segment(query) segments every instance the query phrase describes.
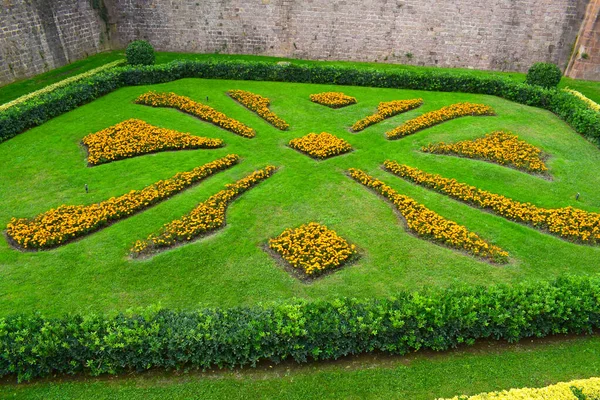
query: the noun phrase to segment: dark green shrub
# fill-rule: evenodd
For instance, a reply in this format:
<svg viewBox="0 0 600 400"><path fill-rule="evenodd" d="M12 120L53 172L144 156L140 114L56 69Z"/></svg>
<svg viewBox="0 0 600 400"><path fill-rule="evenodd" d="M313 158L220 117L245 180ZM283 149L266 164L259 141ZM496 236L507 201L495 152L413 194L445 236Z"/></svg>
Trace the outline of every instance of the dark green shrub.
<svg viewBox="0 0 600 400"><path fill-rule="evenodd" d="M155 61L154 49L151 44L146 41L142 40L138 40L130 43L127 47L125 53L128 64L133 66L142 65L144 66L149 65L153 65Z"/></svg>
<svg viewBox="0 0 600 400"><path fill-rule="evenodd" d="M555 64L549 63L543 63L539 62L534 64L529 70L526 77L526 82L531 85L535 85L540 86L546 88L553 88L557 87L561 79L562 75L561 71Z"/></svg>
<svg viewBox="0 0 600 400"><path fill-rule="evenodd" d="M59 374L88 373L93 375L118 373L131 370L230 367L253 365L262 360L277 362L287 359L303 362L311 360L332 360L346 355L377 351L404 354L421 349L442 351L482 339L517 341L523 338L563 334L589 334L600 327L600 278L566 277L554 281L478 287L438 288L415 293L401 292L394 298L361 300L347 298L311 302L296 300L264 306L201 309L194 311L182 311L149 309L112 315L68 315L57 318L46 318L38 314L16 315L0 318L0 376L15 376L20 380Z"/></svg>

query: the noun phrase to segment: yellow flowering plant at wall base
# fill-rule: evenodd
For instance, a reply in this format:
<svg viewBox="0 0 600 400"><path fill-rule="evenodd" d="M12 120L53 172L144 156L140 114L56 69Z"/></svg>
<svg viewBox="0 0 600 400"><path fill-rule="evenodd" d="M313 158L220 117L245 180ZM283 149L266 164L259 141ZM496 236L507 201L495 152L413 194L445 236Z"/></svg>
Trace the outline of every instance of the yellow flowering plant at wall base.
<svg viewBox="0 0 600 400"><path fill-rule="evenodd" d="M569 207L553 209L547 209L536 206L530 203L521 203L501 195L488 192L458 181L422 171L418 169L387 160L384 164L386 170L406 180L427 188L432 189L473 206L491 211L498 215L510 220L530 225L538 229L546 230L556 236L585 244L596 245L600 244L600 214Z"/></svg>
<svg viewBox="0 0 600 400"><path fill-rule="evenodd" d="M138 240L131 250L132 257L137 257L175 246L180 243L188 242L203 234L214 231L225 225L225 216L228 205L237 197L254 186L270 177L277 169L273 166L268 166L263 169L256 171L232 184L228 184L225 189L220 191L195 207L192 211L181 218L164 225L157 233L153 233L145 240Z"/></svg>
<svg viewBox="0 0 600 400"><path fill-rule="evenodd" d="M423 100L421 98L417 99L403 100L398 100L387 102L383 102L379 103L377 113L368 116L356 122L350 129L354 132L359 132L370 126L396 115L400 114L419 107L423 104Z"/></svg>
<svg viewBox="0 0 600 400"><path fill-rule="evenodd" d="M347 242L334 231L316 222L312 222L293 229L287 229L275 238L269 240L269 247L278 254L293 267L309 277L316 276L333 269L339 268L353 256L357 254L356 246Z"/></svg>
<svg viewBox="0 0 600 400"><path fill-rule="evenodd" d="M456 249L464 251L492 262L501 263L507 262L509 254L499 247L489 243L482 239L476 234L470 231L465 227L443 217L407 196L401 195L385 183L370 176L361 170L352 168L349 172L351 177L356 181L373 190L390 201L405 219L408 229L420 237Z"/></svg>
<svg viewBox="0 0 600 400"><path fill-rule="evenodd" d="M81 143L86 147L88 154L88 164L96 165L133 157L144 154L170 150L197 149L205 149L222 147L224 142L220 139L211 139L192 135L188 133L182 133L174 130L157 127L138 119L130 119L84 137Z"/></svg>
<svg viewBox="0 0 600 400"><path fill-rule="evenodd" d="M310 133L302 137L291 140L288 144L292 148L298 150L314 158L323 159L339 155L353 150L350 144L344 140L326 132L319 133L321 134Z"/></svg>
<svg viewBox="0 0 600 400"><path fill-rule="evenodd" d="M432 111L410 120L390 131L386 132L387 139L398 139L449 120L466 116L490 116L495 115L494 109L486 105L465 102L459 103L444 107L438 110Z"/></svg>
<svg viewBox="0 0 600 400"><path fill-rule="evenodd" d="M250 110L255 112L263 119L271 124L278 129L283 130L289 130L289 124L279 117L269 109L270 102L268 98L247 91L239 90L230 90L226 93L232 98Z"/></svg>
<svg viewBox="0 0 600 400"><path fill-rule="evenodd" d="M325 93L313 94L310 95L310 101L332 108L339 108L347 106L353 104L358 103L355 97L348 96L341 92L323 92Z"/></svg>
<svg viewBox="0 0 600 400"><path fill-rule="evenodd" d="M440 398L436 400L561 400L600 399L600 378L594 378L574 380L567 382L562 382L552 385L540 388L524 388L484 393L471 396L464 395L446 399Z"/></svg>
<svg viewBox="0 0 600 400"><path fill-rule="evenodd" d="M236 120L227 116L211 107L195 101L187 97L178 95L174 93L164 93L148 92L138 97L135 101L136 103L155 107L164 107L173 108L191 115L229 131L244 137L251 138L255 136L255 130Z"/></svg>
<svg viewBox="0 0 600 400"><path fill-rule="evenodd" d="M71 206L63 205L43 213L31 219L25 218L17 219L13 217L8 224L6 232L11 241L18 247L25 249L47 249L61 245L71 240L98 230L112 222L122 219L151 206L183 190L220 171L228 168L238 163L239 156L232 154L187 171L178 173L171 178L159 181L140 190L133 190L119 197L113 197L107 200L96 204Z"/></svg>
<svg viewBox="0 0 600 400"><path fill-rule="evenodd" d="M510 132L502 131L496 131L486 135L485 137L472 140L460 141L456 143L446 143L442 142L426 146L421 148L422 151L430 153L461 156L469 158L484 160L529 172L540 173L545 173L548 169L541 157L542 151L538 148L522 140L519 140L518 136Z"/></svg>

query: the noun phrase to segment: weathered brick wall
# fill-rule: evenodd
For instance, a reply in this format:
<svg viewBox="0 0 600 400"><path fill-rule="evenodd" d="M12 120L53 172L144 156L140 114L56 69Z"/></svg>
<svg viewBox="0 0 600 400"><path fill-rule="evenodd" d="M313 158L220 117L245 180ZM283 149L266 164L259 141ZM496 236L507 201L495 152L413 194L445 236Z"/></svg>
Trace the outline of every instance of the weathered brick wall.
<svg viewBox="0 0 600 400"><path fill-rule="evenodd" d="M98 11L93 9L91 0L0 0L0 84L35 75L91 55L108 48L105 26L99 16Z"/></svg>
<svg viewBox="0 0 600 400"><path fill-rule="evenodd" d="M524 71L535 61L548 61L566 67L589 0L259 0L0 0L0 85L21 78L34 75L108 48L123 47L131 40L147 38L158 50L169 51L238 53L282 56L295 58L372 61L434 66ZM108 40L105 23L91 4L105 4L108 10L112 38Z"/></svg>
<svg viewBox="0 0 600 400"><path fill-rule="evenodd" d="M111 17L116 24L119 39L122 45L133 39L147 39L159 50L198 52L246 53L303 58L392 62L449 67L524 71L535 61L555 62L562 68L566 66L589 0L292 0L112 0Z"/></svg>

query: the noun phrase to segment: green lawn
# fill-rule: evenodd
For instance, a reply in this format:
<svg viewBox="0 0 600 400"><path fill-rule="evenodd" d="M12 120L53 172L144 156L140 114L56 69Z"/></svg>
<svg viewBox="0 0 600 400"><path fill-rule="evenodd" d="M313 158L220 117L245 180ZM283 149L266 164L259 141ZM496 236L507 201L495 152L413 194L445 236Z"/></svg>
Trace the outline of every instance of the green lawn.
<svg viewBox="0 0 600 400"><path fill-rule="evenodd" d="M399 290L458 283L485 284L547 278L566 273L597 274L600 248L574 244L459 203L444 196L410 184L379 169L386 157L431 172L436 172L521 201L529 201L546 208L571 205L595 212L600 205L600 175L592 173L600 163L600 151L547 111L523 106L490 96L367 88L263 82L186 79L161 85L124 88L0 144L0 193L0 225L6 226L11 217L30 217L62 204L89 204L136 189L234 152L243 158L240 165L221 173L171 199L87 237L51 251L20 253L1 240L0 314L38 310L50 316L69 311L111 311L158 303L171 308L193 308L199 305L228 306L301 297L311 299L345 296L367 297L392 295ZM344 174L349 167L362 168L449 219L454 220L511 253L511 264L499 267L407 234L389 205ZM213 236L166 252L146 261L130 261L127 256L132 243L191 210L194 206L228 184L269 163L281 168L274 176L234 201L227 214L228 227ZM88 168L79 142L83 136L135 116L152 124L225 140L225 149L168 152ZM260 247L283 230L311 221L322 222L359 247L362 256L356 264L310 284L298 281L277 265ZM552 155L548 162L552 181L481 161L419 153L418 149L432 141L475 138L497 129L508 129ZM134 98L149 90L173 91L207 103L256 129L256 139L245 139L172 109L156 109L132 103ZM400 140L387 141L382 133L412 117L460 101L480 102L493 106L499 116L459 118ZM345 138L357 150L319 163L285 146L291 138L323 130ZM227 89L245 89L270 97L273 110L292 125L288 132L278 131L225 95ZM424 106L354 134L346 130L354 121L373 112L380 101L423 97ZM342 90L358 99L358 104L336 111L308 101L309 94L329 90ZM84 193L84 183L90 186L90 194Z"/></svg>
<svg viewBox="0 0 600 400"><path fill-rule="evenodd" d="M386 89L263 82L186 79L166 84L124 88L0 144L0 226L5 227L11 217L30 217L62 204L90 204L137 189L231 153L240 154L243 162L156 206L65 246L50 251L21 253L11 248L3 237L0 241L0 314L40 311L48 316L71 312L106 312L156 304L178 309L192 309L201 305L228 306L281 300L290 298L331 299L341 296L363 297L392 296L399 290L460 283L481 284L546 279L563 274L598 274L600 248L577 245L475 209L428 190L410 184L379 169L387 158L544 207L573 206L597 213L600 208L600 151L551 113L490 96ZM477 348L443 353L420 353L404 357L368 356L331 363L262 367L256 370L181 375L160 372L107 379L52 380L17 386L5 382L0 388L0 398L358 398L392 398L429 399L525 386L543 386L555 382L600 375L600 339L596 336L514 345L479 344ZM362 168L398 190L510 252L511 260L507 266L494 266L467 255L417 238L406 232L390 205L344 175L349 167ZM269 163L281 167L274 176L242 195L227 210L227 227L216 234L143 261L131 261L127 256L132 243L182 215L228 184ZM291 276L260 248L282 230L311 221L322 222L359 247L361 256L355 264L307 285ZM83 136L132 117L160 126L226 141L225 149L158 153L89 168L79 143ZM431 142L477 138L496 129L510 130L549 154L551 181L485 162L420 153L418 148ZM131 103L138 95L149 90L172 91L202 101L256 129L257 137L248 140L171 109L155 109ZM384 132L417 115L464 100L493 106L498 116L460 118L396 141L386 141ZM0 103L122 57L122 52L109 51L37 77L0 88ZM319 163L285 146L289 139L324 130L350 141L356 151ZM279 131L223 94L227 89L245 89L271 98L272 110L292 125L288 132ZM354 134L347 130L352 123L373 112L380 101L423 97L424 106ZM308 101L309 93L336 90L357 97L358 104L334 111ZM282 60L270 57L157 53L157 63L180 58L204 59L213 57L271 61ZM600 83L564 79L560 84L580 91L596 101L600 101ZM322 62L365 68L425 68L373 63ZM501 74L522 82L525 74L462 70L470 74Z"/></svg>
<svg viewBox="0 0 600 400"><path fill-rule="evenodd" d="M475 349L452 351L441 354L423 353L401 357L375 355L345 359L340 361L299 366L291 364L261 366L255 370L210 372L204 373L194 372L187 374L151 373L113 378L58 379L18 385L13 384L2 386L0 396L12 399L209 399L391 399L432 400L437 398L523 387L541 387L560 382L597 376L600 370L600 336L536 341L509 346L492 343L481 343Z"/></svg>

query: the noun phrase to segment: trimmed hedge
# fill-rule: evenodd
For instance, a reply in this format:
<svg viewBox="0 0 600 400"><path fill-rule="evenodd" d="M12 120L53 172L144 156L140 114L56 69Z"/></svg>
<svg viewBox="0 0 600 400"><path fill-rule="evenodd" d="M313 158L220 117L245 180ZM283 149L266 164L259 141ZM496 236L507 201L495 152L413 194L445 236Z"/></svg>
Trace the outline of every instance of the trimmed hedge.
<svg viewBox="0 0 600 400"><path fill-rule="evenodd" d="M290 358L300 362L335 359L342 356L374 351L402 354L421 349L444 350L463 344L473 344L476 339L493 339L514 342L526 337L542 337L553 334L589 333L600 327L600 278L578 277L564 277L553 281L467 288L431 289L413 293L401 292L396 298L363 300L344 298L331 301L308 302L299 300L267 306L237 307L227 309L209 308L193 311L147 309L139 314L130 312L113 315L68 315L57 318L45 318L40 315L17 315L0 319L0 376L16 376L19 381L56 374L88 373L93 375L110 374L133 370L226 367L253 365L262 360L277 362Z"/></svg>
<svg viewBox="0 0 600 400"><path fill-rule="evenodd" d="M569 124L576 131L600 146L600 115L589 109L584 101L567 92L543 88L496 77L478 77L466 74L434 71L419 72L403 70L390 71L363 70L344 67L312 65L280 65L273 63L255 62L199 61L174 61L170 63L151 66L129 66L112 69L35 98L10 108L0 115L0 143L24 131L124 86L162 83L184 78L204 78L332 84L469 93L493 95L523 104L546 109L554 113Z"/></svg>

